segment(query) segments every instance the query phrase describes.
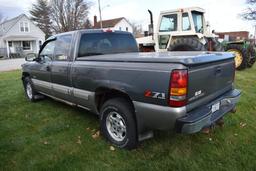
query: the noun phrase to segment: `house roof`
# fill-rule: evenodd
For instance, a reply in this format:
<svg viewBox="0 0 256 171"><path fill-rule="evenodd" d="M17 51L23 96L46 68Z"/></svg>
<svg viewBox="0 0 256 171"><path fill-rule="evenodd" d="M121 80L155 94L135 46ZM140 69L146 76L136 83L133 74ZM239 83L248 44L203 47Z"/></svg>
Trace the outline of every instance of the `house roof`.
<svg viewBox="0 0 256 171"><path fill-rule="evenodd" d="M7 34L7 33L21 18L25 17L29 20L30 20L28 16L26 14L22 14L18 16L11 19L5 21L1 23L0 24L0 36L2 36L6 34ZM45 34L42 30L38 27L39 30L44 34ZM34 24L33 22L30 23Z"/></svg>
<svg viewBox="0 0 256 171"><path fill-rule="evenodd" d="M121 17L119 18L112 19L108 20L102 20L102 24L103 28L106 28L113 27L122 20L126 18L122 17ZM95 28L100 28L101 26L100 25L100 21L96 23L95 22L94 28L97 29Z"/></svg>
<svg viewBox="0 0 256 171"><path fill-rule="evenodd" d="M27 16L24 14L22 14L18 16L11 19L5 21L0 24L1 26L2 28L3 26L3 30L0 30L0 35L1 35L9 31L18 21L19 20L24 16Z"/></svg>
<svg viewBox="0 0 256 171"><path fill-rule="evenodd" d="M18 20L19 18L25 15L26 14L22 14L20 15L15 17L8 20L6 20L1 23L0 24L4 24L10 22Z"/></svg>

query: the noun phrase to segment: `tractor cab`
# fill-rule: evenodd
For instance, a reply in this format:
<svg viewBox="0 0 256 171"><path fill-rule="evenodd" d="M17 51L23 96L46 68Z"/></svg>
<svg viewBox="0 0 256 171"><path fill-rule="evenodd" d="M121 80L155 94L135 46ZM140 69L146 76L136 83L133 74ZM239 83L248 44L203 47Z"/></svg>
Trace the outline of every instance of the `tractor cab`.
<svg viewBox="0 0 256 171"><path fill-rule="evenodd" d="M139 43L140 48L147 47L151 47L151 51L166 51L171 49L174 50L197 50L193 48L195 47L185 46L186 43L190 44L192 42L185 42L187 41L196 41L202 45L200 50L207 50L203 47L207 42L206 38L211 38L216 37L211 33L207 27L204 16L205 10L201 8L197 7L193 7L191 8L187 8L164 11L160 12L158 23L156 28L154 30L153 25L154 25L153 20L152 14L150 11L151 18L151 22L149 26L149 36L137 39L138 45ZM173 49L172 44L177 38L181 38L185 41L182 45ZM185 39L189 37L191 39Z"/></svg>
<svg viewBox="0 0 256 171"><path fill-rule="evenodd" d="M199 8L189 8L187 9L181 9L169 11L165 11L161 12L159 17L159 21L155 35L155 37L157 49L162 50L167 50L167 48L170 42L170 40L177 36L196 36L199 38L203 37L203 35L206 31L206 27L204 17L204 10Z"/></svg>

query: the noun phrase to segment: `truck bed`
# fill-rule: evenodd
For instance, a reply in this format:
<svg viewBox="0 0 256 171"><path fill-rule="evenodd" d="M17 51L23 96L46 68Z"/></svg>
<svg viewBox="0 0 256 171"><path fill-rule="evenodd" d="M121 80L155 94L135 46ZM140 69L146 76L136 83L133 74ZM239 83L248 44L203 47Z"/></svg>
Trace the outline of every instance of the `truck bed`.
<svg viewBox="0 0 256 171"><path fill-rule="evenodd" d="M205 104L232 89L234 74L234 57L232 53L218 52L220 53L212 52L161 52L157 53L133 53L111 54L102 55L79 58L77 62L88 62L92 63L99 62L106 67L104 72L110 77L110 71L117 67L120 73L126 71L122 78L122 82L127 82L127 84L132 84L129 80L134 80L134 77L137 73L137 78L142 72L145 78L134 81L141 84L146 84L150 88L160 92L164 92L168 95L169 79L170 79L169 75L173 68L182 69L187 68L189 76L188 84L187 105L187 110L189 111L201 105ZM167 102L158 102L164 106ZM148 72L150 79L145 77ZM111 78L111 80L116 79L117 76ZM157 86L155 85L155 81L159 82ZM159 76L155 73L162 72ZM164 77L162 74L167 73ZM111 64L111 68L107 67Z"/></svg>

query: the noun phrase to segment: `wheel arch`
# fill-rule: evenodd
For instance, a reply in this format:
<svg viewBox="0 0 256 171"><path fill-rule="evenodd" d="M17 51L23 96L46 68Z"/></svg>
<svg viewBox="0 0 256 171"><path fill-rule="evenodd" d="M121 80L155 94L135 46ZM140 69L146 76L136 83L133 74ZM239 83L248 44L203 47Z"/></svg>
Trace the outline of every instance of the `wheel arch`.
<svg viewBox="0 0 256 171"><path fill-rule="evenodd" d="M100 109L105 102L110 99L120 97L125 99L130 104L134 111L135 113L135 109L132 98L125 92L119 89L106 87L100 87L95 90L95 105L99 113Z"/></svg>
<svg viewBox="0 0 256 171"><path fill-rule="evenodd" d="M27 72L22 72L22 79L23 81L26 77L30 77L30 74Z"/></svg>

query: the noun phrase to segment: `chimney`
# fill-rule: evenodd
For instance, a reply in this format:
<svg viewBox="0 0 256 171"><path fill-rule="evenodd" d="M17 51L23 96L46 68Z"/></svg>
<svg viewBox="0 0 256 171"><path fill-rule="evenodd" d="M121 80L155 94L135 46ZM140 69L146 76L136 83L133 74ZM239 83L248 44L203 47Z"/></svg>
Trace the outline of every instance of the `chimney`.
<svg viewBox="0 0 256 171"><path fill-rule="evenodd" d="M95 14L94 19L94 28L96 26L97 22L97 16Z"/></svg>

